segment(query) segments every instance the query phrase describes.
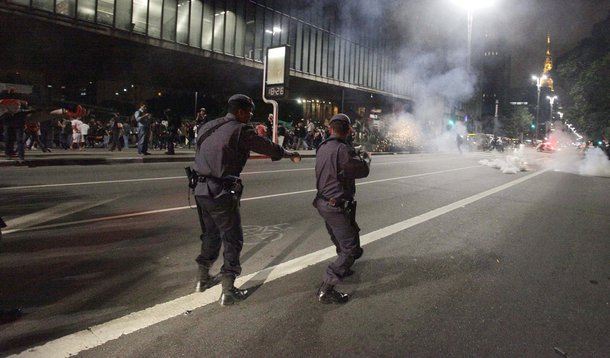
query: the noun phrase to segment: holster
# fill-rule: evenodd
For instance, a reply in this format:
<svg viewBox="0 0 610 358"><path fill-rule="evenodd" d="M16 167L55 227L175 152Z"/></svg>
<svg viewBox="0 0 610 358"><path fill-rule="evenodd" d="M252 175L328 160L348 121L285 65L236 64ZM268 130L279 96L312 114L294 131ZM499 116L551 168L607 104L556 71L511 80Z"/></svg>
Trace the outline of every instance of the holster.
<svg viewBox="0 0 610 358"><path fill-rule="evenodd" d="M351 225L355 227L359 232L361 230L360 229L356 222L357 201L350 201L345 204L344 212Z"/></svg>

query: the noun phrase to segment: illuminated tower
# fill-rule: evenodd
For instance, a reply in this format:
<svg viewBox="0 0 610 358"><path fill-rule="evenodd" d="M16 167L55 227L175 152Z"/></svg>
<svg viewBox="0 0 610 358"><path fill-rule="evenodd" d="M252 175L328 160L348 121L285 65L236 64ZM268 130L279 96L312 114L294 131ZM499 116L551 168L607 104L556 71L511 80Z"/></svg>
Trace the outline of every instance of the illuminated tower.
<svg viewBox="0 0 610 358"><path fill-rule="evenodd" d="M550 89L551 92L554 92L553 80L550 73L553 67L552 62L552 60L550 48L550 34L547 34L547 43L546 58L543 71L543 76L546 76L546 79L542 81L541 87L545 87Z"/></svg>

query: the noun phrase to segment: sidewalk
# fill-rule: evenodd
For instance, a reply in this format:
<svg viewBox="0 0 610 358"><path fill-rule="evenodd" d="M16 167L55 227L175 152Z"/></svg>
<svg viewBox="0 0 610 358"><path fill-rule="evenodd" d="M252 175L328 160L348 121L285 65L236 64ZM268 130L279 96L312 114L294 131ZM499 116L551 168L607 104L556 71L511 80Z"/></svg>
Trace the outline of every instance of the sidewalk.
<svg viewBox="0 0 610 358"><path fill-rule="evenodd" d="M47 166L72 165L120 164L131 163L185 162L193 162L195 153L194 149L180 148L176 148L175 155L169 155L165 154L165 150L150 150L151 155L143 156L138 154L136 148L129 148L122 151L111 151L101 148L87 148L83 151L75 150L67 150L56 148L50 153L44 153L39 150L26 150L25 155L25 160L21 161L16 158L8 158L2 154L0 157L0 167L9 166L26 166L30 167ZM315 150L300 150L299 152L303 158L310 158L315 157ZM251 153L251 159L261 159L266 157L256 153Z"/></svg>

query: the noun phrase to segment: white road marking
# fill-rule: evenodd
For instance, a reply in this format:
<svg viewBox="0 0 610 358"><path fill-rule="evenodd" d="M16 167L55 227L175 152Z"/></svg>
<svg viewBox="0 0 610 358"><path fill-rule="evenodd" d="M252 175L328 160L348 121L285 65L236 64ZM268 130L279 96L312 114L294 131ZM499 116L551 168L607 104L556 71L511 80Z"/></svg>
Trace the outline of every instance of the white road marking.
<svg viewBox="0 0 610 358"><path fill-rule="evenodd" d="M182 206L171 208L161 209L118 215L67 222L33 227L26 229L33 230L37 230L57 228L75 225L87 224L91 223L128 218L161 213L190 209L195 209L195 206ZM438 174L443 174L456 171L483 167L478 165L476 166L471 166L432 172L411 175L363 182L357 183L358 186L388 181L405 179ZM278 197L296 195L306 193L316 192L316 189L308 189L308 190L280 193L254 197L242 198L241 201L248 201L266 199ZM6 234L18 231L24 231L25 229L6 230L2 232Z"/></svg>
<svg viewBox="0 0 610 358"><path fill-rule="evenodd" d="M29 349L11 357L69 357L78 353L104 344L110 341L196 309L216 302L222 290L218 285L201 293L193 293L116 319L63 337ZM547 170L541 170L480 193L433 210L413 218L376 230L361 237L361 244L368 244L390 236L404 230L455 210L517 185L544 173ZM250 281L260 284L267 283L329 259L336 255L335 246L329 247L239 278L236 282L236 286L242 286Z"/></svg>
<svg viewBox="0 0 610 358"><path fill-rule="evenodd" d="M113 198L111 199L93 203L89 202L83 202L79 201L63 203L37 212L13 219L6 222L7 226L12 229L2 231L6 234L22 231L38 224L50 221L82 211L98 206L103 205L118 199L119 198Z"/></svg>

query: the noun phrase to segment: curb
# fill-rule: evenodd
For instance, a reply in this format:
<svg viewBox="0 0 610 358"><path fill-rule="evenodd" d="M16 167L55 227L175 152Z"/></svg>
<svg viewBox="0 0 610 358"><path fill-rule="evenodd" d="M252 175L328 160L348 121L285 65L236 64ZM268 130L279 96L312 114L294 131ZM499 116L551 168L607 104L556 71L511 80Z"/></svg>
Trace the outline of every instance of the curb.
<svg viewBox="0 0 610 358"><path fill-rule="evenodd" d="M14 160L8 159L0 160L0 167L34 167L55 166L78 165L110 165L121 164L144 163L186 162L194 162L194 155L192 156L177 156L173 157L169 156L129 157L110 158L104 157L76 158L40 158L20 160ZM249 159L266 159L270 157L259 155L252 155ZM312 158L316 156L312 154L302 154L302 158Z"/></svg>

